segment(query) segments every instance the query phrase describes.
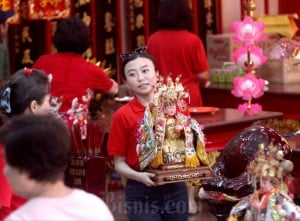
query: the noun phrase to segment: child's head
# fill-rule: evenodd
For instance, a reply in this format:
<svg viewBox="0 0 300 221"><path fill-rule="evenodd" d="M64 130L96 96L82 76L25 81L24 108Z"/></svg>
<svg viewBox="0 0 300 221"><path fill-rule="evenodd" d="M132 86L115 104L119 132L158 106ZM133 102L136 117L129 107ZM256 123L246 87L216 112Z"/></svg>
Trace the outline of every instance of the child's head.
<svg viewBox="0 0 300 221"><path fill-rule="evenodd" d="M146 52L146 47L141 47L129 52L125 53L121 55L122 61L122 66L123 76L127 84L133 93L137 94L141 93L142 94L146 94L153 90L155 86L157 81L158 73L156 65L154 60L152 56Z"/></svg>
<svg viewBox="0 0 300 221"><path fill-rule="evenodd" d="M72 18L68 18L61 21L58 25L54 35L53 40L55 46L59 52L73 52L78 54L82 54L87 50L91 43L91 38L88 26L79 18L78 17L74 17Z"/></svg>
<svg viewBox="0 0 300 221"><path fill-rule="evenodd" d="M50 96L50 83L46 73L44 71L37 69L33 69L25 68L19 70L11 76L10 80L4 85L0 88L0 109L3 114L9 117L22 114L27 111L34 114L43 113L48 113L50 108L49 102Z"/></svg>
<svg viewBox="0 0 300 221"><path fill-rule="evenodd" d="M12 118L0 131L0 140L4 147L5 156L7 164L4 171L15 193L27 198L34 196L34 189L38 184L53 183L59 180L63 180L64 173L70 158L70 149L71 145L69 131L63 122L49 114L50 115L23 115Z"/></svg>

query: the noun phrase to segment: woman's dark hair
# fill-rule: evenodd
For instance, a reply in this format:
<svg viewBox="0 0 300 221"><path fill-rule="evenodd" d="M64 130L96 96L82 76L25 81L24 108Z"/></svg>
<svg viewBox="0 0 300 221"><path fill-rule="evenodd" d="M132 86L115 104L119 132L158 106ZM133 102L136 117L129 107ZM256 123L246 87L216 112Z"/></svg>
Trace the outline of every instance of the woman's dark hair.
<svg viewBox="0 0 300 221"><path fill-rule="evenodd" d="M26 109L34 99L38 104L42 104L46 95L50 93L50 85L49 80L47 74L43 71L39 69L33 69L25 68L19 70L10 77L9 81L0 88L0 107L1 113L9 117L17 115L23 114Z"/></svg>
<svg viewBox="0 0 300 221"><path fill-rule="evenodd" d="M60 23L59 21L57 28L53 37L53 41L56 48L57 48L58 52L73 52L79 54L81 54L85 52L91 44L91 38L88 26L79 18L77 17L72 17L74 18L69 18L61 21Z"/></svg>
<svg viewBox="0 0 300 221"><path fill-rule="evenodd" d="M141 46L132 51L128 52L126 52L120 55L120 56L122 60L122 75L124 79L126 79L125 72L124 74L124 69L127 63L133 60L134 60L139 57L147 58L153 62L155 70L157 70L156 62L155 61L153 57L146 51L147 49L147 47L145 46Z"/></svg>
<svg viewBox="0 0 300 221"><path fill-rule="evenodd" d="M59 179L63 179L63 175L70 159L71 145L69 130L63 121L50 115L33 115L27 114L14 117L0 130L0 140L4 147L6 162L11 166L21 171L28 173L30 178L42 182L54 182Z"/></svg>
<svg viewBox="0 0 300 221"><path fill-rule="evenodd" d="M193 14L191 9L190 9L188 0L162 0L159 7L158 12L158 19L157 17L158 25L158 29L165 29L178 30L183 29L191 31L193 30Z"/></svg>

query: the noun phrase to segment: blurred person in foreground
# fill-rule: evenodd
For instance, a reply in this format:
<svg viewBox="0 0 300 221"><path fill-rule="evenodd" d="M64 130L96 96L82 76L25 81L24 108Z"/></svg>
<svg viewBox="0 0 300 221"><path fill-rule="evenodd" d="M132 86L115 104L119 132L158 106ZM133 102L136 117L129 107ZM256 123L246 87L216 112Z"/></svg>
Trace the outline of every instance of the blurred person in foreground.
<svg viewBox="0 0 300 221"><path fill-rule="evenodd" d="M0 92L0 126L3 127L9 122L11 118L21 115L35 115L48 114L50 110L50 106L49 102L50 98L50 84L46 73L42 70L36 69L23 68L14 73L5 84L1 85ZM5 167L4 152L2 145L0 143L0 216L0 221L1 221L8 215L23 204L26 200L12 192L12 190L6 178L2 172L4 167Z"/></svg>
<svg viewBox="0 0 300 221"><path fill-rule="evenodd" d="M8 216L4 221L27 220L94 220L113 221L114 219L109 209L101 199L94 195L79 189L72 189L64 184L64 172L69 162L71 151L71 141L69 131L63 121L51 115L24 115L13 118L9 121L5 127L0 130L0 140L4 147L5 153L6 165L4 171L13 190L17 194L29 200Z"/></svg>

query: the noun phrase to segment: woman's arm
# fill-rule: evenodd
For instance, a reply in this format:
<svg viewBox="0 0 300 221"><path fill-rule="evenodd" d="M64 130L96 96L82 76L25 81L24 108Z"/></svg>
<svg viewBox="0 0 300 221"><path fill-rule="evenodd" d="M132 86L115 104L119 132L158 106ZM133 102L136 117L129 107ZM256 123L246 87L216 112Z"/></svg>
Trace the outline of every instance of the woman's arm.
<svg viewBox="0 0 300 221"><path fill-rule="evenodd" d="M122 176L127 177L125 178L135 180L142 183L143 183L148 186L153 186L157 185L153 182L152 178L156 175L155 174L146 172L142 172L136 171L129 167L127 163L125 161L125 157L117 156L115 156L114 159L115 166L115 170Z"/></svg>
<svg viewBox="0 0 300 221"><path fill-rule="evenodd" d="M200 83L201 88L202 87L206 87L208 82L209 82L209 74L207 70L205 71L204 71L200 73L198 73L198 79Z"/></svg>
<svg viewBox="0 0 300 221"><path fill-rule="evenodd" d="M115 80L111 79L109 80L111 80L113 84L111 88L108 92L109 94L113 94L114 95L118 93L119 91L119 86L117 82Z"/></svg>

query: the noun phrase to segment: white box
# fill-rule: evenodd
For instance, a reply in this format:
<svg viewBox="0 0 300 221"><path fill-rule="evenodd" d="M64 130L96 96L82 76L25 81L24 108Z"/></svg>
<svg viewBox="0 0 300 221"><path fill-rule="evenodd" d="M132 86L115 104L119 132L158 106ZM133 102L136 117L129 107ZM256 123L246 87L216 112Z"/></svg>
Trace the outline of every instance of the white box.
<svg viewBox="0 0 300 221"><path fill-rule="evenodd" d="M241 46L241 45L242 44L233 42L232 37L233 37L233 33L225 33L227 34L208 35L206 39L207 47L206 46L209 66L211 68L222 68L224 62L232 61L234 51Z"/></svg>
<svg viewBox="0 0 300 221"><path fill-rule="evenodd" d="M285 58L283 59L270 59L264 64L259 68L257 70L257 75L266 80L267 80L272 83L299 83L300 81L300 59L289 59Z"/></svg>
<svg viewBox="0 0 300 221"><path fill-rule="evenodd" d="M224 62L233 61L233 57L235 50L242 46L244 44L240 43L235 43L233 40L234 33L225 33L227 34L208 35L206 39L207 47L207 54L209 66L211 68L222 68ZM282 37L277 33L269 33L264 35L266 35L266 37L265 41L258 43L257 46L262 48L264 54L267 56L273 48L279 41Z"/></svg>

